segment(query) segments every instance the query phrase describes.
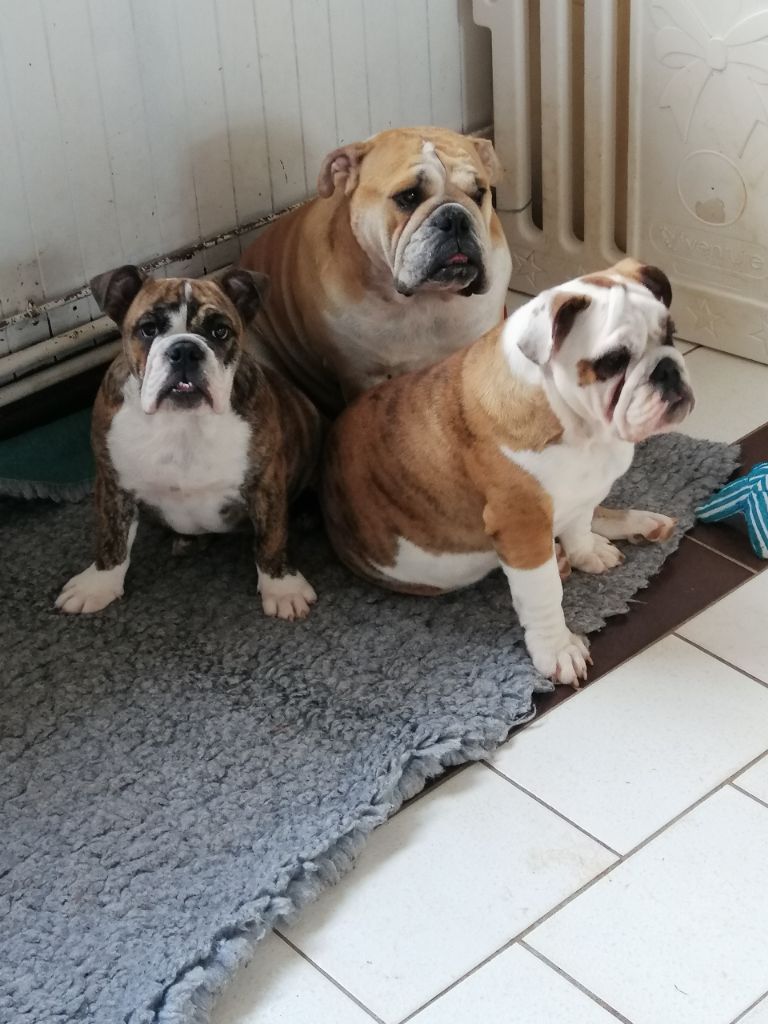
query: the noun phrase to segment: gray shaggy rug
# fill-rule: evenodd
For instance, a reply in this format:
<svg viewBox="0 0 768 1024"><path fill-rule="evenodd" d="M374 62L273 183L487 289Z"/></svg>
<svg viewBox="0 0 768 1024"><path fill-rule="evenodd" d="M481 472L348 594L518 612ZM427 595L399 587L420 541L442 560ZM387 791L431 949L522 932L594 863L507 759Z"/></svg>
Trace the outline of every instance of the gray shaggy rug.
<svg viewBox="0 0 768 1024"><path fill-rule="evenodd" d="M535 673L523 648L503 576L496 573L472 589L439 599L400 597L360 583L335 563L313 520L294 531L299 565L316 587L321 599L305 624L269 622L260 613L247 536L216 537L205 552L187 559L172 559L168 534L146 523L140 528L125 598L95 617L71 618L53 612L53 599L64 580L90 558L90 512L87 504L56 505L1 498L0 733L0 1020L14 1024L201 1024L208 1021L213 996L274 924L310 901L347 871L367 835L445 766L482 757L531 714L531 692L552 687ZM735 448L668 435L645 445L611 502L663 510L692 525L694 505L725 480L738 461ZM602 578L575 574L566 586L567 617L578 631L597 631L609 615L620 614L679 543L679 536L662 547L630 547L626 564Z"/></svg>

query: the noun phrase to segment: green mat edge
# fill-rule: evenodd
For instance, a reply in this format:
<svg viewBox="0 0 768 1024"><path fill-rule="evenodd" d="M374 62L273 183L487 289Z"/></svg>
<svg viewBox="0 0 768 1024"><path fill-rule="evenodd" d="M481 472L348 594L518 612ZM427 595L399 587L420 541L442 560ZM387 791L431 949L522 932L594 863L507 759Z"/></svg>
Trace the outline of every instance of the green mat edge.
<svg viewBox="0 0 768 1024"><path fill-rule="evenodd" d="M45 481L0 478L0 496L22 499L35 499L50 500L56 502L75 502L82 501L91 495L94 480L90 478L82 481L57 484Z"/></svg>

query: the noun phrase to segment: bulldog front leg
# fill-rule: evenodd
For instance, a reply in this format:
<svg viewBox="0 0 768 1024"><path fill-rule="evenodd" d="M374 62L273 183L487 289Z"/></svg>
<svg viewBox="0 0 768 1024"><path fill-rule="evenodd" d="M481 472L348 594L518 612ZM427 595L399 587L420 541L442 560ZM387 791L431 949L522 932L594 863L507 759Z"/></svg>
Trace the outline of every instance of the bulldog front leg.
<svg viewBox="0 0 768 1024"><path fill-rule="evenodd" d="M591 509L582 512L560 531L559 539L568 561L572 567L588 573L600 574L618 565L625 560L623 553L601 534L593 531L594 522Z"/></svg>
<svg viewBox="0 0 768 1024"><path fill-rule="evenodd" d="M269 487L264 487L264 482L249 495L248 506L255 533L255 555L258 577L258 587L264 613L268 616L291 620L305 618L309 613L311 605L318 599L315 591L301 573L291 568L287 558L288 506L284 481L272 479Z"/></svg>
<svg viewBox="0 0 768 1024"><path fill-rule="evenodd" d="M541 522L534 524L527 521L506 521L500 524L498 517L487 507L484 516L486 530L492 538L503 570L507 578L515 610L524 632L527 649L537 670L557 683L567 684L578 690L580 681L587 678L587 663L591 664L587 639L572 632L567 626L562 607L563 588L552 533L543 531Z"/></svg>
<svg viewBox="0 0 768 1024"><path fill-rule="evenodd" d="M59 610L70 614L98 612L123 595L125 577L129 566L131 549L135 538L138 522L136 503L131 495L120 489L111 467L97 471L94 503L96 515L96 559L91 565L66 583L55 603Z"/></svg>
<svg viewBox="0 0 768 1024"><path fill-rule="evenodd" d="M591 664L587 639L570 631L566 623L562 609L562 586L554 550L551 559L534 569L515 568L502 561L502 566L508 581L516 613L524 629L526 645L537 670L557 683L571 685L575 690L587 676L587 663Z"/></svg>
<svg viewBox="0 0 768 1024"><path fill-rule="evenodd" d="M623 539L635 544L645 541L660 542L668 539L672 534L677 524L677 520L659 513L631 509L627 510L616 510L600 506L595 510L592 522L592 530L603 537L613 541Z"/></svg>

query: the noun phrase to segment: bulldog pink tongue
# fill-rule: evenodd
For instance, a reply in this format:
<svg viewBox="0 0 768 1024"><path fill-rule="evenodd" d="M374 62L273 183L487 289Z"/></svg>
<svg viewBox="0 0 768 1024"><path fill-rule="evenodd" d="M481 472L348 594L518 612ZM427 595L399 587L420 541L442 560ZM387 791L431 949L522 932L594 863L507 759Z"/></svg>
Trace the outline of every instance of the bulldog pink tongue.
<svg viewBox="0 0 768 1024"><path fill-rule="evenodd" d="M468 262L468 258L466 254L460 253L456 253L449 258L447 262L449 264L463 264Z"/></svg>
<svg viewBox="0 0 768 1024"><path fill-rule="evenodd" d="M175 386L174 390L182 392L190 392L194 390L194 385L187 381L179 381Z"/></svg>

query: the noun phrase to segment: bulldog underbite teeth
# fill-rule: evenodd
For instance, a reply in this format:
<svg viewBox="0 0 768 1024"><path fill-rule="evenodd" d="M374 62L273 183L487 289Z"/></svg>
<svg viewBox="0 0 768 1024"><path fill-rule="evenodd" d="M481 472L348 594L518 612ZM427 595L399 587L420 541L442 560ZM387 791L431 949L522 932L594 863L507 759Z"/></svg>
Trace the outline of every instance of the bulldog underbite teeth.
<svg viewBox="0 0 768 1024"><path fill-rule="evenodd" d="M322 487L323 510L329 536L341 560L357 574L384 587L408 593L435 595L474 583L499 566L503 570L534 666L553 681L578 687L590 663L587 639L570 631L562 611L562 579L573 569L600 574L619 564L624 555L611 541L662 541L671 535L676 521L660 513L600 507L615 481L628 470L638 441L678 426L693 407L694 400L683 357L673 347L669 281L660 270L628 259L601 273L584 276L540 294L473 344L432 367L388 381L359 397L336 421L328 439Z"/></svg>
<svg viewBox="0 0 768 1024"><path fill-rule="evenodd" d="M157 517L176 533L175 553L196 535L228 532L250 523L254 531L258 588L265 614L286 619L304 618L317 597L312 587L287 559L288 502L315 478L322 442L322 420L310 401L269 368L260 367L242 347L244 332L262 303L267 284L265 276L240 269L227 272L220 281L192 279L146 279L135 266L125 266L94 278L90 288L101 309L122 328L123 349L106 373L93 409L92 444L97 468L95 485L96 557L92 565L68 581L55 604L66 613L96 613L122 595L141 508Z"/></svg>

